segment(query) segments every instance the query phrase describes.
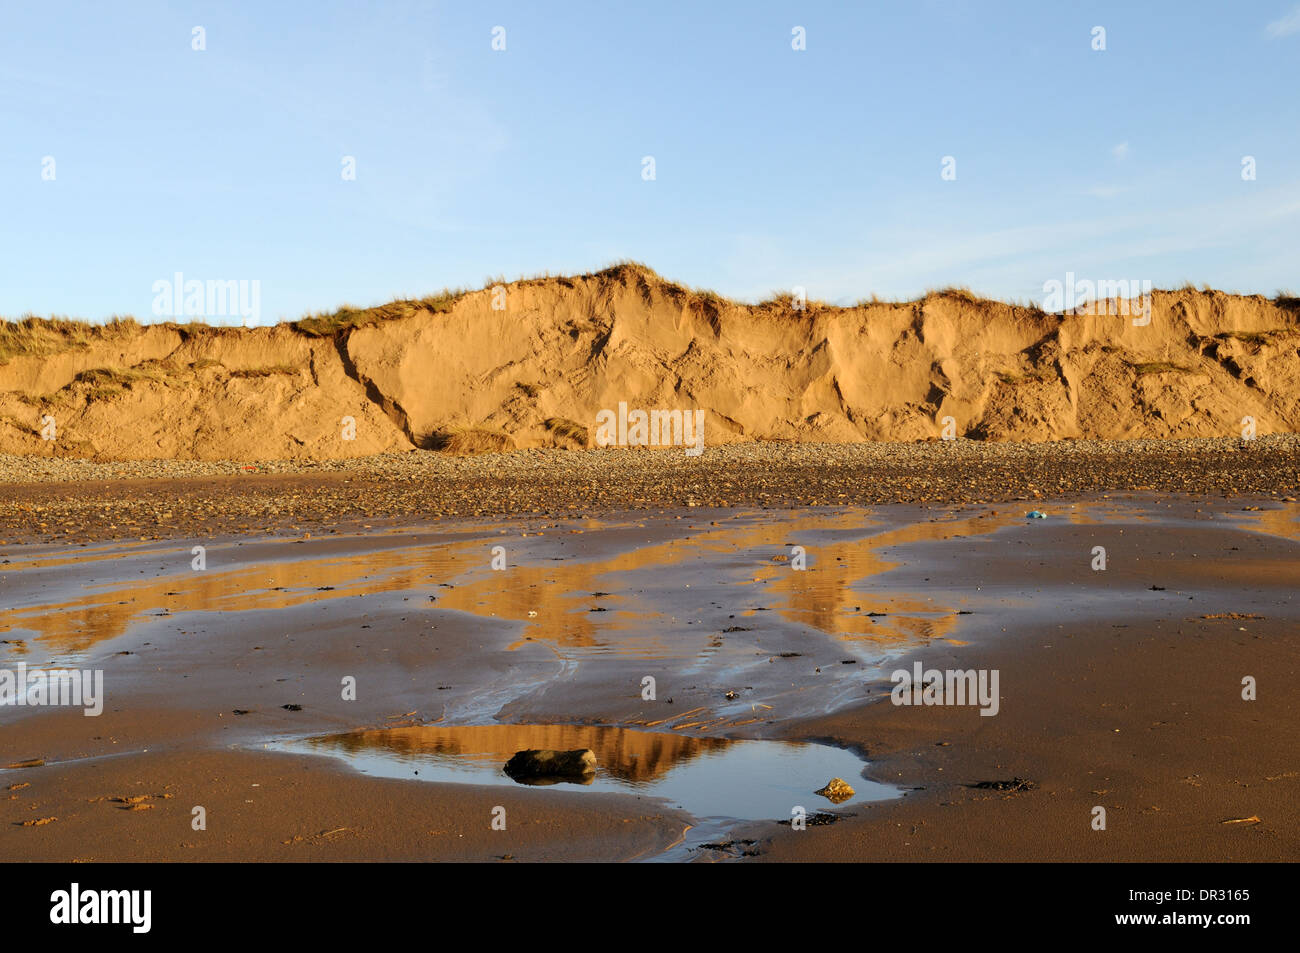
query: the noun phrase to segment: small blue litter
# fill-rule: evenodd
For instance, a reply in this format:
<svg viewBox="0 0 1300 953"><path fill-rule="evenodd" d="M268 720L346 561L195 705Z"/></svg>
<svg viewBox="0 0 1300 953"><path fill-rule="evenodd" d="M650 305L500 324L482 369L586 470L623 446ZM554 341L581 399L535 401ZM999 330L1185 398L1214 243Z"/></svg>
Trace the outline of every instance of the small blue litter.
<svg viewBox="0 0 1300 953"><path fill-rule="evenodd" d="M1042 519L1046 518L1046 514L1038 510L1034 510L1026 514L1027 518L1034 519Z"/></svg>

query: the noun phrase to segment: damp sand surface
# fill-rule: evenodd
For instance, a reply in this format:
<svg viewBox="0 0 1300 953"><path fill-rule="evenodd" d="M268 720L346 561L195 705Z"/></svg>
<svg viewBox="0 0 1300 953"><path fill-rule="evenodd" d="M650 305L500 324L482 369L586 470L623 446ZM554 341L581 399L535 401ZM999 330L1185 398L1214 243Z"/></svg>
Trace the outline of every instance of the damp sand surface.
<svg viewBox="0 0 1300 953"><path fill-rule="evenodd" d="M7 545L0 554L0 667L102 669L108 698L101 717L55 708L0 708L0 765L41 758L44 766L0 770L5 800L0 859L89 859L627 859L659 856L707 817L755 824L745 856L924 859L999 855L994 836L1013 803L1038 811L1008 843L1024 857L1059 841L1080 802L1113 797L1118 815L1145 819L1078 848L1141 857L1295 856L1295 821L1268 805L1296 793L1294 722L1278 706L1294 700L1297 560L1296 506L1271 500L1136 497L1033 502L1048 519L1027 521L1023 504L682 512L567 520L435 521L340 534L121 543ZM406 732L520 731L622 731L718 753L670 760L657 789L627 781L628 762L613 759L589 790L507 788L483 772L512 745L506 736L478 745L479 765L453 780L430 760L428 785L401 773L416 768L392 744ZM984 719L973 709L898 708L883 701L897 666L979 667L992 658L1001 670L1001 713ZM837 836L776 826L772 808L801 788L812 803L829 762L785 782L778 752L852 758L864 796L837 808ZM189 808L211 803L240 814L240 832L208 837L189 829ZM1035 791L1002 798L965 785L1014 772L1043 781ZM490 809L507 793L526 818L516 836L490 829ZM880 836L881 830L931 832L953 817L962 820L919 852ZM747 802L747 770L777 779L775 801ZM1241 702L1239 669L1272 675L1256 703ZM455 825L426 823L425 803L461 804ZM107 809L110 799L146 787L148 809ZM1137 832L1182 825L1206 836L1137 840ZM1209 818L1254 805L1261 821L1222 826ZM1154 790L1175 792L1163 806L1140 804ZM337 738L384 739L347 752ZM729 859L733 852L699 849L693 859ZM1095 546L1106 548L1107 569L1093 569ZM797 748L740 743L825 742Z"/></svg>

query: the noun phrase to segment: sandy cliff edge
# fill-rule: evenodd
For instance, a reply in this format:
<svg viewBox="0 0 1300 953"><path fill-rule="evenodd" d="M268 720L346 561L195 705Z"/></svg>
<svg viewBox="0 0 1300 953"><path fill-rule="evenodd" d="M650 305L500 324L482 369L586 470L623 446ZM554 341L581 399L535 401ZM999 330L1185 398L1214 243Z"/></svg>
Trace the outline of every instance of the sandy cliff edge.
<svg viewBox="0 0 1300 953"><path fill-rule="evenodd" d="M626 264L582 277L529 279L504 286L504 310L492 288L261 328L29 320L0 324L0 453L82 457L103 460L328 460L419 448L461 450L594 446L601 410L702 410L706 445L756 441L910 441L950 434L991 441L1241 436L1248 417L1259 434L1300 431L1300 309L1296 301L1187 289L1152 293L1149 325L1122 314L1056 314L945 290L913 302L796 308L788 297L750 306L666 281L644 266Z"/></svg>

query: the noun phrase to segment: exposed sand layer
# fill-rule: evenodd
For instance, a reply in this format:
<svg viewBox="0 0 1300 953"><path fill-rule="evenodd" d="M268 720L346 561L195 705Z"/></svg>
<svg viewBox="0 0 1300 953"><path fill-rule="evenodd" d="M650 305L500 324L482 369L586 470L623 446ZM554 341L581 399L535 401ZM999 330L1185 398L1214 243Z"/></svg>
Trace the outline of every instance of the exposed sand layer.
<svg viewBox="0 0 1300 953"><path fill-rule="evenodd" d="M675 851L696 859L867 859L1300 860L1298 726L1297 506L1262 499L1170 501L1144 497L1107 500L1042 499L1043 521L994 505L626 515L619 519L408 524L351 536L211 540L206 570L192 570L188 544L8 545L1 549L0 666L52 664L104 670L109 702L97 719L66 708L0 708L0 817L0 859L648 859L676 844L691 819L636 795L398 781L351 773L333 759L264 752L262 744L366 728L391 730L395 748L433 758L446 743L415 734L418 725L597 724L637 729L630 742L599 746L603 760L629 780L709 755L711 738L821 739L854 746L868 758L867 778L916 789L900 800L849 804L834 827L792 831L769 821L709 831L710 840L751 840L740 849ZM934 668L995 668L1000 672L999 714L982 718L974 707L895 707L887 700L889 671L915 659ZM499 755L513 744L495 728L454 738ZM815 794L830 778L799 779L808 810L837 811ZM1005 794L966 786L1021 777L1033 789ZM208 808L208 831L190 829L193 806ZM555 743L589 743L586 734L555 729ZM507 831L491 829L493 807L507 807ZM356 701L340 696L341 677L357 678ZM1242 699L1242 677L1257 679L1258 700ZM1095 806L1107 808L1107 830L1091 829ZM793 545L806 547L808 568L792 567ZM495 545L505 547L507 569L490 568ZM657 697L642 695L644 675L657 677ZM1107 548L1106 570L1094 569L1096 545ZM2 767L38 758L45 766Z"/></svg>
<svg viewBox="0 0 1300 953"><path fill-rule="evenodd" d="M773 440L844 443L922 439L942 435L947 417L956 436L1001 441L1239 436L1248 417L1259 434L1300 431L1300 310L1296 301L1191 290L1153 292L1149 318L1119 313L1118 299L1080 313L1053 314L948 290L908 303L873 302L843 309L810 302L800 310L788 296L748 306L668 282L643 266L621 265L593 275L520 281L503 287L390 305L260 330L123 323L96 330L70 321L0 326L0 452L104 459L327 460L429 446L466 450L594 446L598 413L608 410L701 410L707 445ZM54 440L41 439L46 416L55 422Z"/></svg>

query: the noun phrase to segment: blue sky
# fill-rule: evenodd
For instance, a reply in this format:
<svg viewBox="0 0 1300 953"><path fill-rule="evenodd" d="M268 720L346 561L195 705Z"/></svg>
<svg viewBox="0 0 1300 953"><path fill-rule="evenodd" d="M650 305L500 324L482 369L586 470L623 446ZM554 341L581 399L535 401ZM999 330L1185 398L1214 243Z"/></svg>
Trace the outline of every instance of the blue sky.
<svg viewBox="0 0 1300 953"><path fill-rule="evenodd" d="M952 283L995 297L1042 300L1043 282L1064 277L1152 280L1158 288L1190 281L1248 293L1300 289L1300 5L1294 0L1223 2L608 3L375 3L10 3L0 9L0 315L151 316L154 283L181 271L187 279L260 281L262 322L482 283L487 277L588 272L623 257L644 261L667 277L749 300L798 285L812 297L844 304L872 294L905 298ZM792 27L806 28L806 50L791 49ZM1242 156L1255 157L1256 180L1242 180ZM940 178L943 156L956 159L956 180ZM355 156L356 181L342 179L343 156ZM492 50L492 27L505 27L506 50ZM642 157L655 157L655 180L642 179ZM1093 27L1105 27L1106 50L1093 50ZM193 26L204 27L205 50L192 50ZM54 180L42 178L44 157L54 157Z"/></svg>

